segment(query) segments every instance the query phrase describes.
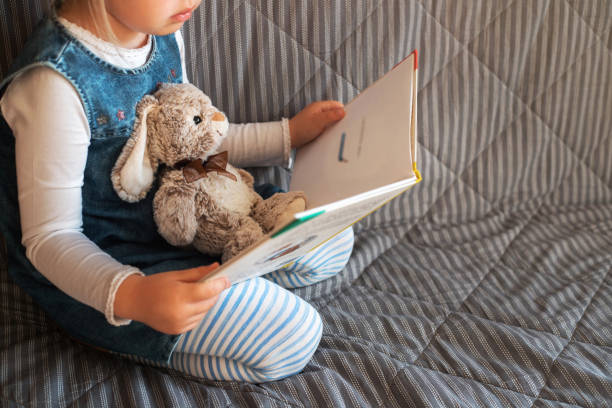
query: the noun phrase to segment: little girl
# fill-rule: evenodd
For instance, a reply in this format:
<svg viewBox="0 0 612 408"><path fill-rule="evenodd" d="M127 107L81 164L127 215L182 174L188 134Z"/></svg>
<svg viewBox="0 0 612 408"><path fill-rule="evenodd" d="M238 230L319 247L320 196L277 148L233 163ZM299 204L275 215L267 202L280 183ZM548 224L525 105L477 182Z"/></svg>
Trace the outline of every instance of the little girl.
<svg viewBox="0 0 612 408"><path fill-rule="evenodd" d="M199 282L217 266L214 259L188 249L171 247L158 235L152 216L153 188L142 202L126 203L115 194L110 179L111 170L133 127L136 103L163 82L186 82L183 41L179 30L201 0L65 0L58 8L57 16L40 24L0 87L0 231L8 245L10 275L71 336L83 342L144 361L153 362L208 379L259 382L275 380L297 373L305 366L318 346L322 329L321 319L312 306L285 289L312 284L337 274L346 265L353 246L353 232L350 228L286 268L230 287L225 278ZM228 150L235 166L288 165L290 149L307 143L345 115L341 103L333 101L315 102L290 119L266 123L231 125L221 150Z"/></svg>

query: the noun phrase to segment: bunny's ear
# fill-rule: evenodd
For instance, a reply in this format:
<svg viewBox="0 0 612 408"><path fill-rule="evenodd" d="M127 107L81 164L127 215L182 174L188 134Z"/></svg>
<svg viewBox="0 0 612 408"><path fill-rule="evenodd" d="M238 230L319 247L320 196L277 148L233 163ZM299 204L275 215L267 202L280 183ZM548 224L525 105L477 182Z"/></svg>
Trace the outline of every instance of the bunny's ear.
<svg viewBox="0 0 612 408"><path fill-rule="evenodd" d="M158 108L158 102L156 98L150 95L146 95L137 105L135 122L132 134L124 146L122 151L117 160L111 174L112 183L115 190L121 199L130 202L135 202L144 198L151 187L154 180L154 176L158 165L158 160L150 157L149 150L147 146L147 118L150 112Z"/></svg>

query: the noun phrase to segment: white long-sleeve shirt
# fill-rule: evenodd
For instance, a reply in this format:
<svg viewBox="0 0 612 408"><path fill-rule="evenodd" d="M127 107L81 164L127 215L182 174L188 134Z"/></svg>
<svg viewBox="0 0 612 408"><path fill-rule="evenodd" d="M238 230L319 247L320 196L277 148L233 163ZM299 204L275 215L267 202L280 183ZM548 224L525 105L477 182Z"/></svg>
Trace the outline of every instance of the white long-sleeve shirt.
<svg viewBox="0 0 612 408"><path fill-rule="evenodd" d="M46 278L65 293L105 314L108 322L115 325L128 324L129 320L114 317L113 307L116 291L126 277L134 273L143 274L137 268L122 264L100 249L82 233L81 190L90 137L89 126L79 95L68 80L48 67L35 67L21 74L12 81L0 101L0 108L15 137L16 165L22 240L28 259ZM290 149L290 140L287 119L275 122L230 125L227 136L219 150L229 150L231 163L240 167L262 165L288 165ZM126 68L136 68L145 64L151 49L151 41L139 49L124 49L103 41L84 29L59 18L68 31L99 57L112 64ZM176 37L181 54L184 81L187 81L184 60L184 43L178 31Z"/></svg>

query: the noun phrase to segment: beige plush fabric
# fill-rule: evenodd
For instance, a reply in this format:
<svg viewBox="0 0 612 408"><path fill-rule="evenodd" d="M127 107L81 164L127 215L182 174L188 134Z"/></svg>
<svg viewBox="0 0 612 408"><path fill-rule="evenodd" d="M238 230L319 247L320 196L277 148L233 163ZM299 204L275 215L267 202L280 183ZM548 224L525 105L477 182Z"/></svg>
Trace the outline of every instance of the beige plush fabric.
<svg viewBox="0 0 612 408"><path fill-rule="evenodd" d="M278 193L264 201L253 189L253 177L247 172L227 164L226 170L234 176L235 180L217 172L209 172L206 176L194 181L188 181L177 164L198 159L204 161L214 154L225 136L228 126L227 117L213 106L209 97L191 84L165 84L153 95L147 95L138 104L134 130L113 168L111 176L115 190L122 199L131 202L140 201L150 189L160 164L164 164L160 186L154 197L154 216L159 232L170 244L178 246L192 245L200 251L214 255L222 255L222 260L226 261L258 240L273 229L279 219L286 219L287 211L293 212L305 209L305 198L302 192Z"/></svg>

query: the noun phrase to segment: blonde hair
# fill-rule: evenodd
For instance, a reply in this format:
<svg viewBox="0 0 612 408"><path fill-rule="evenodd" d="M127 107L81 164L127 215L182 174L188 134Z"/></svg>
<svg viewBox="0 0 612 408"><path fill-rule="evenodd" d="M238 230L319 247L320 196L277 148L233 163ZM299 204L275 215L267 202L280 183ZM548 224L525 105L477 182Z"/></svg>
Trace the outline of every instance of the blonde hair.
<svg viewBox="0 0 612 408"><path fill-rule="evenodd" d="M105 0L88 0L88 7L90 15L99 36L105 36L107 40L116 44L118 43L118 39L112 29L106 10L106 5ZM96 18L96 15L101 16L101 23L99 18Z"/></svg>
<svg viewBox="0 0 612 408"><path fill-rule="evenodd" d="M72 0L76 2L87 2L87 10L90 18L96 31L96 35L99 37L115 44L118 44L118 39L113 30L106 11L106 4L105 0ZM62 6L70 0L55 0L54 12L56 13Z"/></svg>

